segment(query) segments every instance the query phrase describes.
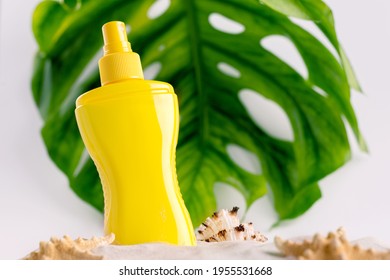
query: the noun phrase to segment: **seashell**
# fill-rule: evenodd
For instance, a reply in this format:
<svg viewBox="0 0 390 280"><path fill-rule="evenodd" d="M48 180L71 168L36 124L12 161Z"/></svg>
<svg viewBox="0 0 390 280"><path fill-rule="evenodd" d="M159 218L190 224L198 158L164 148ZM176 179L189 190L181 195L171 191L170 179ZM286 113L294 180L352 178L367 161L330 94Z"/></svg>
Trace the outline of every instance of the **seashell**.
<svg viewBox="0 0 390 280"><path fill-rule="evenodd" d="M23 258L25 260L100 260L104 258L103 256L98 256L91 253L91 250L99 246L111 244L115 238L114 234L111 234L104 237L99 238L95 237L88 239L79 238L75 240L66 235L60 239L53 237L47 242L40 242L39 249L30 253L30 254Z"/></svg>
<svg viewBox="0 0 390 280"><path fill-rule="evenodd" d="M252 223L240 223L237 213L239 209L238 207L233 207L233 209L229 211L225 209L215 212L212 216L207 218L204 223L199 226L197 233L197 241L216 242L226 241L245 240L252 240L262 242L269 240L265 236L258 232L254 230Z"/></svg>
<svg viewBox="0 0 390 280"><path fill-rule="evenodd" d="M276 246L284 255L303 260L390 260L390 250L384 251L376 251L372 249L364 249L358 245L351 244L347 239L343 228L339 228L336 232L331 232L325 237L318 234L313 236L312 240L305 240L302 242L296 242L289 240L284 240L277 236L274 241Z"/></svg>

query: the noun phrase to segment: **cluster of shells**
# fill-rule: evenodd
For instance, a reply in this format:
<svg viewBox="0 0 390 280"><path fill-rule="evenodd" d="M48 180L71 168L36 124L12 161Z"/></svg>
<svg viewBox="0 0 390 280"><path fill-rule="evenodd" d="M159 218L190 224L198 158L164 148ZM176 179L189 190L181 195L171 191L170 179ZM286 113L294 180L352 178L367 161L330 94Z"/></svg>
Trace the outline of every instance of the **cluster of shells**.
<svg viewBox="0 0 390 280"><path fill-rule="evenodd" d="M319 234L314 235L311 239L300 242L289 240L284 240L279 237L275 237L274 242L277 249L285 256L291 258L307 260L390 260L390 250L384 251L376 251L370 248L364 249L358 245L354 245L347 240L344 229L340 228L335 232L330 232L325 238ZM197 240L207 242L238 241L256 241L262 243L266 242L267 238L259 232L255 231L252 223L240 223L237 213L239 208L235 207L231 210L222 209L206 219L199 227L197 231ZM113 243L115 236L112 234L107 236L98 238L86 239L79 238L74 240L67 236L60 238L52 238L47 242L41 242L38 250L31 253L23 259L30 260L60 259L64 260L79 259L77 260L86 259L95 260L104 259L104 256L95 255L91 251L95 248L101 246L107 246Z"/></svg>

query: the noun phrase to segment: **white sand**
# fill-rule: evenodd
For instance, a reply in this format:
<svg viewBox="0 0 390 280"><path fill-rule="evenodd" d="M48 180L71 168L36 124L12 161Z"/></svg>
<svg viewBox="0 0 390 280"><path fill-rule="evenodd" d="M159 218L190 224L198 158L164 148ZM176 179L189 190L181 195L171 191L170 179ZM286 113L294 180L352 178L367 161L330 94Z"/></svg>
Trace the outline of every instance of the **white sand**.
<svg viewBox="0 0 390 280"><path fill-rule="evenodd" d="M252 260L256 259L269 260L275 260L286 259L280 253L271 241L264 243L253 241L230 241L214 243L198 242L198 246L177 246L159 243L154 243L125 246L111 245L98 247L92 250L92 254L103 255L105 259L118 260L135 260L178 259L196 259L200 260L209 259L216 259L220 260L227 259ZM351 243L358 244L364 248L371 248L379 251L390 250L389 246L384 245L372 238L363 238ZM302 240L302 237L294 240Z"/></svg>
<svg viewBox="0 0 390 280"><path fill-rule="evenodd" d="M252 259L261 259L265 260L270 259L284 259L283 257L274 246L273 242L261 243L254 241L227 241L229 242L208 243L199 241L197 246L177 246L158 243L154 243L126 246L111 245L98 247L92 250L93 253L97 255L103 255L107 259L116 259L114 260L127 259L129 260L134 259L142 260L165 259L235 259L245 260Z"/></svg>

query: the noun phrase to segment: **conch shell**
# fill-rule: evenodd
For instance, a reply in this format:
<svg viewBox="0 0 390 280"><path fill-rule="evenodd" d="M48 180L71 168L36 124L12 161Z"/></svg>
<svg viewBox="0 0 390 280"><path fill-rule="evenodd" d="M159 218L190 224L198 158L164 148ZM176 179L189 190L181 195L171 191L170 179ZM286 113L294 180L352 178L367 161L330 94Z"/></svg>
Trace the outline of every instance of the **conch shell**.
<svg viewBox="0 0 390 280"><path fill-rule="evenodd" d="M370 249L364 249L357 245L350 244L345 235L345 231L343 228L339 228L336 232L330 232L325 238L318 234L317 234L310 240L305 240L302 242L296 242L289 240L284 240L279 237L275 237L274 242L276 246L284 255L303 260L390 260L390 250L381 252Z"/></svg>
<svg viewBox="0 0 390 280"><path fill-rule="evenodd" d="M213 242L245 240L252 240L261 242L265 242L268 240L265 236L258 232L254 230L252 223L240 223L237 213L239 209L238 207L233 207L233 209L229 211L224 209L214 213L212 216L207 218L205 222L200 225L197 232L197 240L200 241Z"/></svg>
<svg viewBox="0 0 390 280"><path fill-rule="evenodd" d="M104 258L103 256L98 256L91 253L91 250L99 246L111 244L115 238L114 234L111 234L104 237L94 237L91 239L87 239L79 238L75 240L66 235L60 239L53 237L47 242L40 242L39 249L31 253L22 259L27 260L100 260Z"/></svg>

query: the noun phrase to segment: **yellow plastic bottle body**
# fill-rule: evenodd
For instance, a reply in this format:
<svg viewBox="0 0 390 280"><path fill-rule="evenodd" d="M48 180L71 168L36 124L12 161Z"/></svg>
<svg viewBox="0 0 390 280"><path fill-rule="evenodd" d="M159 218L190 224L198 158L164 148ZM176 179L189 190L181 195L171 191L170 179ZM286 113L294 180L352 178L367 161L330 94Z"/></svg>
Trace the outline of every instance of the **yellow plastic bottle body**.
<svg viewBox="0 0 390 280"><path fill-rule="evenodd" d="M195 238L191 220L181 195L176 176L175 161L175 151L178 134L178 109L177 98L171 86L165 83L138 79L130 79L98 88L84 94L77 101L76 116L81 135L86 147L98 170L103 186L105 205L105 219L104 223L105 233L115 233L117 244L135 244L149 242L164 242L180 245L195 245Z"/></svg>

